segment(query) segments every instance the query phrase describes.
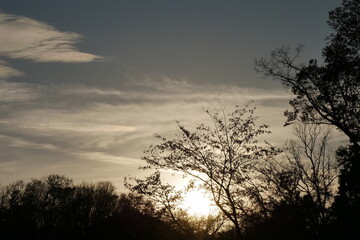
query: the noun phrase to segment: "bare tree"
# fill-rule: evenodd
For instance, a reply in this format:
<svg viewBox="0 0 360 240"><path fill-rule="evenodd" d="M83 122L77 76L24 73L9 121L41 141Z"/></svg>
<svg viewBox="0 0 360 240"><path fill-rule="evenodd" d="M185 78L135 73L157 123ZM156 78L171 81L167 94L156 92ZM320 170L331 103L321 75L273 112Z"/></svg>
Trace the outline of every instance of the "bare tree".
<svg viewBox="0 0 360 240"><path fill-rule="evenodd" d="M336 191L336 187L339 171L334 152L329 145L331 133L330 128L322 129L319 125L297 123L294 127L294 133L298 140L292 140L287 143L284 150L285 157L284 161L267 162L267 167L263 168L265 176L273 188L273 195L278 196L280 200L283 200L290 204L295 202L304 197L310 200L315 209L312 209L314 219L311 219L311 224L318 226L328 223L330 215L329 209L334 201Z"/></svg>
<svg viewBox="0 0 360 240"><path fill-rule="evenodd" d="M157 135L156 136L162 143L150 146L143 158L148 164L147 168L162 169L169 169L191 177L200 182L202 187L211 193L212 199L220 210L234 225L238 239L243 239L243 228L251 215L255 214L268 215L268 197L259 186L260 181L258 177L260 173L258 170L263 160L275 157L280 151L266 143L259 144L256 139L261 135L269 133L266 124L256 128L255 123L257 117L253 116L254 108L247 106L243 108L238 107L231 114L226 114L224 108L214 112L207 111L213 127L203 124L198 125L195 132L190 131L178 122L178 133L175 138L170 139ZM137 182L144 186L142 182Z"/></svg>

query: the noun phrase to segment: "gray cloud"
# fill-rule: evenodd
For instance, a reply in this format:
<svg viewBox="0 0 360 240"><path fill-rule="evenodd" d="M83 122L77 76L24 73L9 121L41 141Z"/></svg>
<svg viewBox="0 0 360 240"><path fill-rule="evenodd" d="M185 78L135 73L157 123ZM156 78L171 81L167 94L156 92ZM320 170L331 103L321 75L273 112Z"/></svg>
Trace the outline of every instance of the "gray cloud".
<svg viewBox="0 0 360 240"><path fill-rule="evenodd" d="M31 84L21 83L17 83L5 81L0 80L0 104L1 102L12 103L21 102L33 100L37 98L39 94L38 90Z"/></svg>

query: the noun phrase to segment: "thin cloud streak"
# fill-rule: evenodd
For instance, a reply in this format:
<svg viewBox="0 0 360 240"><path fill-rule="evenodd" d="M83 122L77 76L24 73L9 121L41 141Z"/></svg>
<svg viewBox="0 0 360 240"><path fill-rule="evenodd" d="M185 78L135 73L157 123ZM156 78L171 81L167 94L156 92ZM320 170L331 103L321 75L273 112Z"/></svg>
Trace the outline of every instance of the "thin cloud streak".
<svg viewBox="0 0 360 240"><path fill-rule="evenodd" d="M24 74L20 71L9 66L8 65L5 61L1 60L0 61L0 80L3 79L7 79L13 77L18 77L23 75ZM0 37L1 39L1 35Z"/></svg>
<svg viewBox="0 0 360 240"><path fill-rule="evenodd" d="M0 81L0 103L3 102L9 103L20 102L30 101L35 99L39 97L39 93L37 89L31 84L21 83L17 83L5 81Z"/></svg>
<svg viewBox="0 0 360 240"><path fill-rule="evenodd" d="M73 152L72 154L82 157L85 159L89 160L98 161L120 165L130 165L139 164L143 162L139 159L126 157L115 156L110 154L108 154L101 152Z"/></svg>
<svg viewBox="0 0 360 240"><path fill-rule="evenodd" d="M130 104L146 104L170 102L174 102L178 101L183 102L193 101L194 102L205 101L218 97L225 100L234 96L240 100L256 101L271 100L286 100L290 99L290 95L282 90L267 90L252 88L245 88L234 85L228 85L224 84L215 86L199 85L192 84L185 79L175 80L165 77L160 77L157 79L145 78L140 81L138 80L133 82L123 89L101 89L92 87L80 86L65 87L61 89L62 93L68 97L84 96L90 101L92 100L113 105Z"/></svg>
<svg viewBox="0 0 360 240"><path fill-rule="evenodd" d="M17 148L37 149L42 150L51 150L49 151L57 150L58 148L52 144L38 143L33 142L24 140L20 138L12 137L13 136L0 135L0 139L5 140L7 140L6 141L10 147Z"/></svg>

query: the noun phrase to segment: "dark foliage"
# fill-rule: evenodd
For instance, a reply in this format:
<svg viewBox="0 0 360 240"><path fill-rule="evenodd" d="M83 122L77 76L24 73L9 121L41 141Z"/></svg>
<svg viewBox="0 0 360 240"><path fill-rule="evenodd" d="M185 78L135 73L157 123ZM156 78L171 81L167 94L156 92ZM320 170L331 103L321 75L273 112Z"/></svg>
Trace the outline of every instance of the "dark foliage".
<svg viewBox="0 0 360 240"><path fill-rule="evenodd" d="M338 161L341 166L341 172L339 178L339 185L338 194L335 200L334 206L334 214L336 218L335 225L336 232L340 236L347 236L349 237L357 233L358 233L360 206L360 150L358 146L350 145L351 146L343 147L339 148L337 152Z"/></svg>

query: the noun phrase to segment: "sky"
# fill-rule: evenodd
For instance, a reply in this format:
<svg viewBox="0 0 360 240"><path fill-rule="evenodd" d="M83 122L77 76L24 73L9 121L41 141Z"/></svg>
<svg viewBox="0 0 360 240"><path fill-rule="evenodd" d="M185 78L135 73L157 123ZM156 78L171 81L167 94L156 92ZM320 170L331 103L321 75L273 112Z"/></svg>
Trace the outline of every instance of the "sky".
<svg viewBox="0 0 360 240"><path fill-rule="evenodd" d="M273 49L284 46L296 47L298 43L305 45L301 58L305 62L313 58L320 59L322 49L330 32L327 22L328 12L341 4L341 0L191 0L102 0L66 0L58 1L36 0L0 0L0 184L6 184L20 179L27 180L53 174L65 175L77 181L112 181L119 190L123 190L123 177L141 175L137 168L143 163L140 159L148 145L155 142L154 133L171 136L176 132L176 120L191 128L201 122L207 122L206 109L217 109L219 100L229 112L236 105L243 105L254 99L260 123L268 123L272 132L268 139L272 144L280 146L288 139L292 139L291 128L284 128L283 111L289 108L290 93L274 80L263 78L254 71L254 59L268 56Z"/></svg>

